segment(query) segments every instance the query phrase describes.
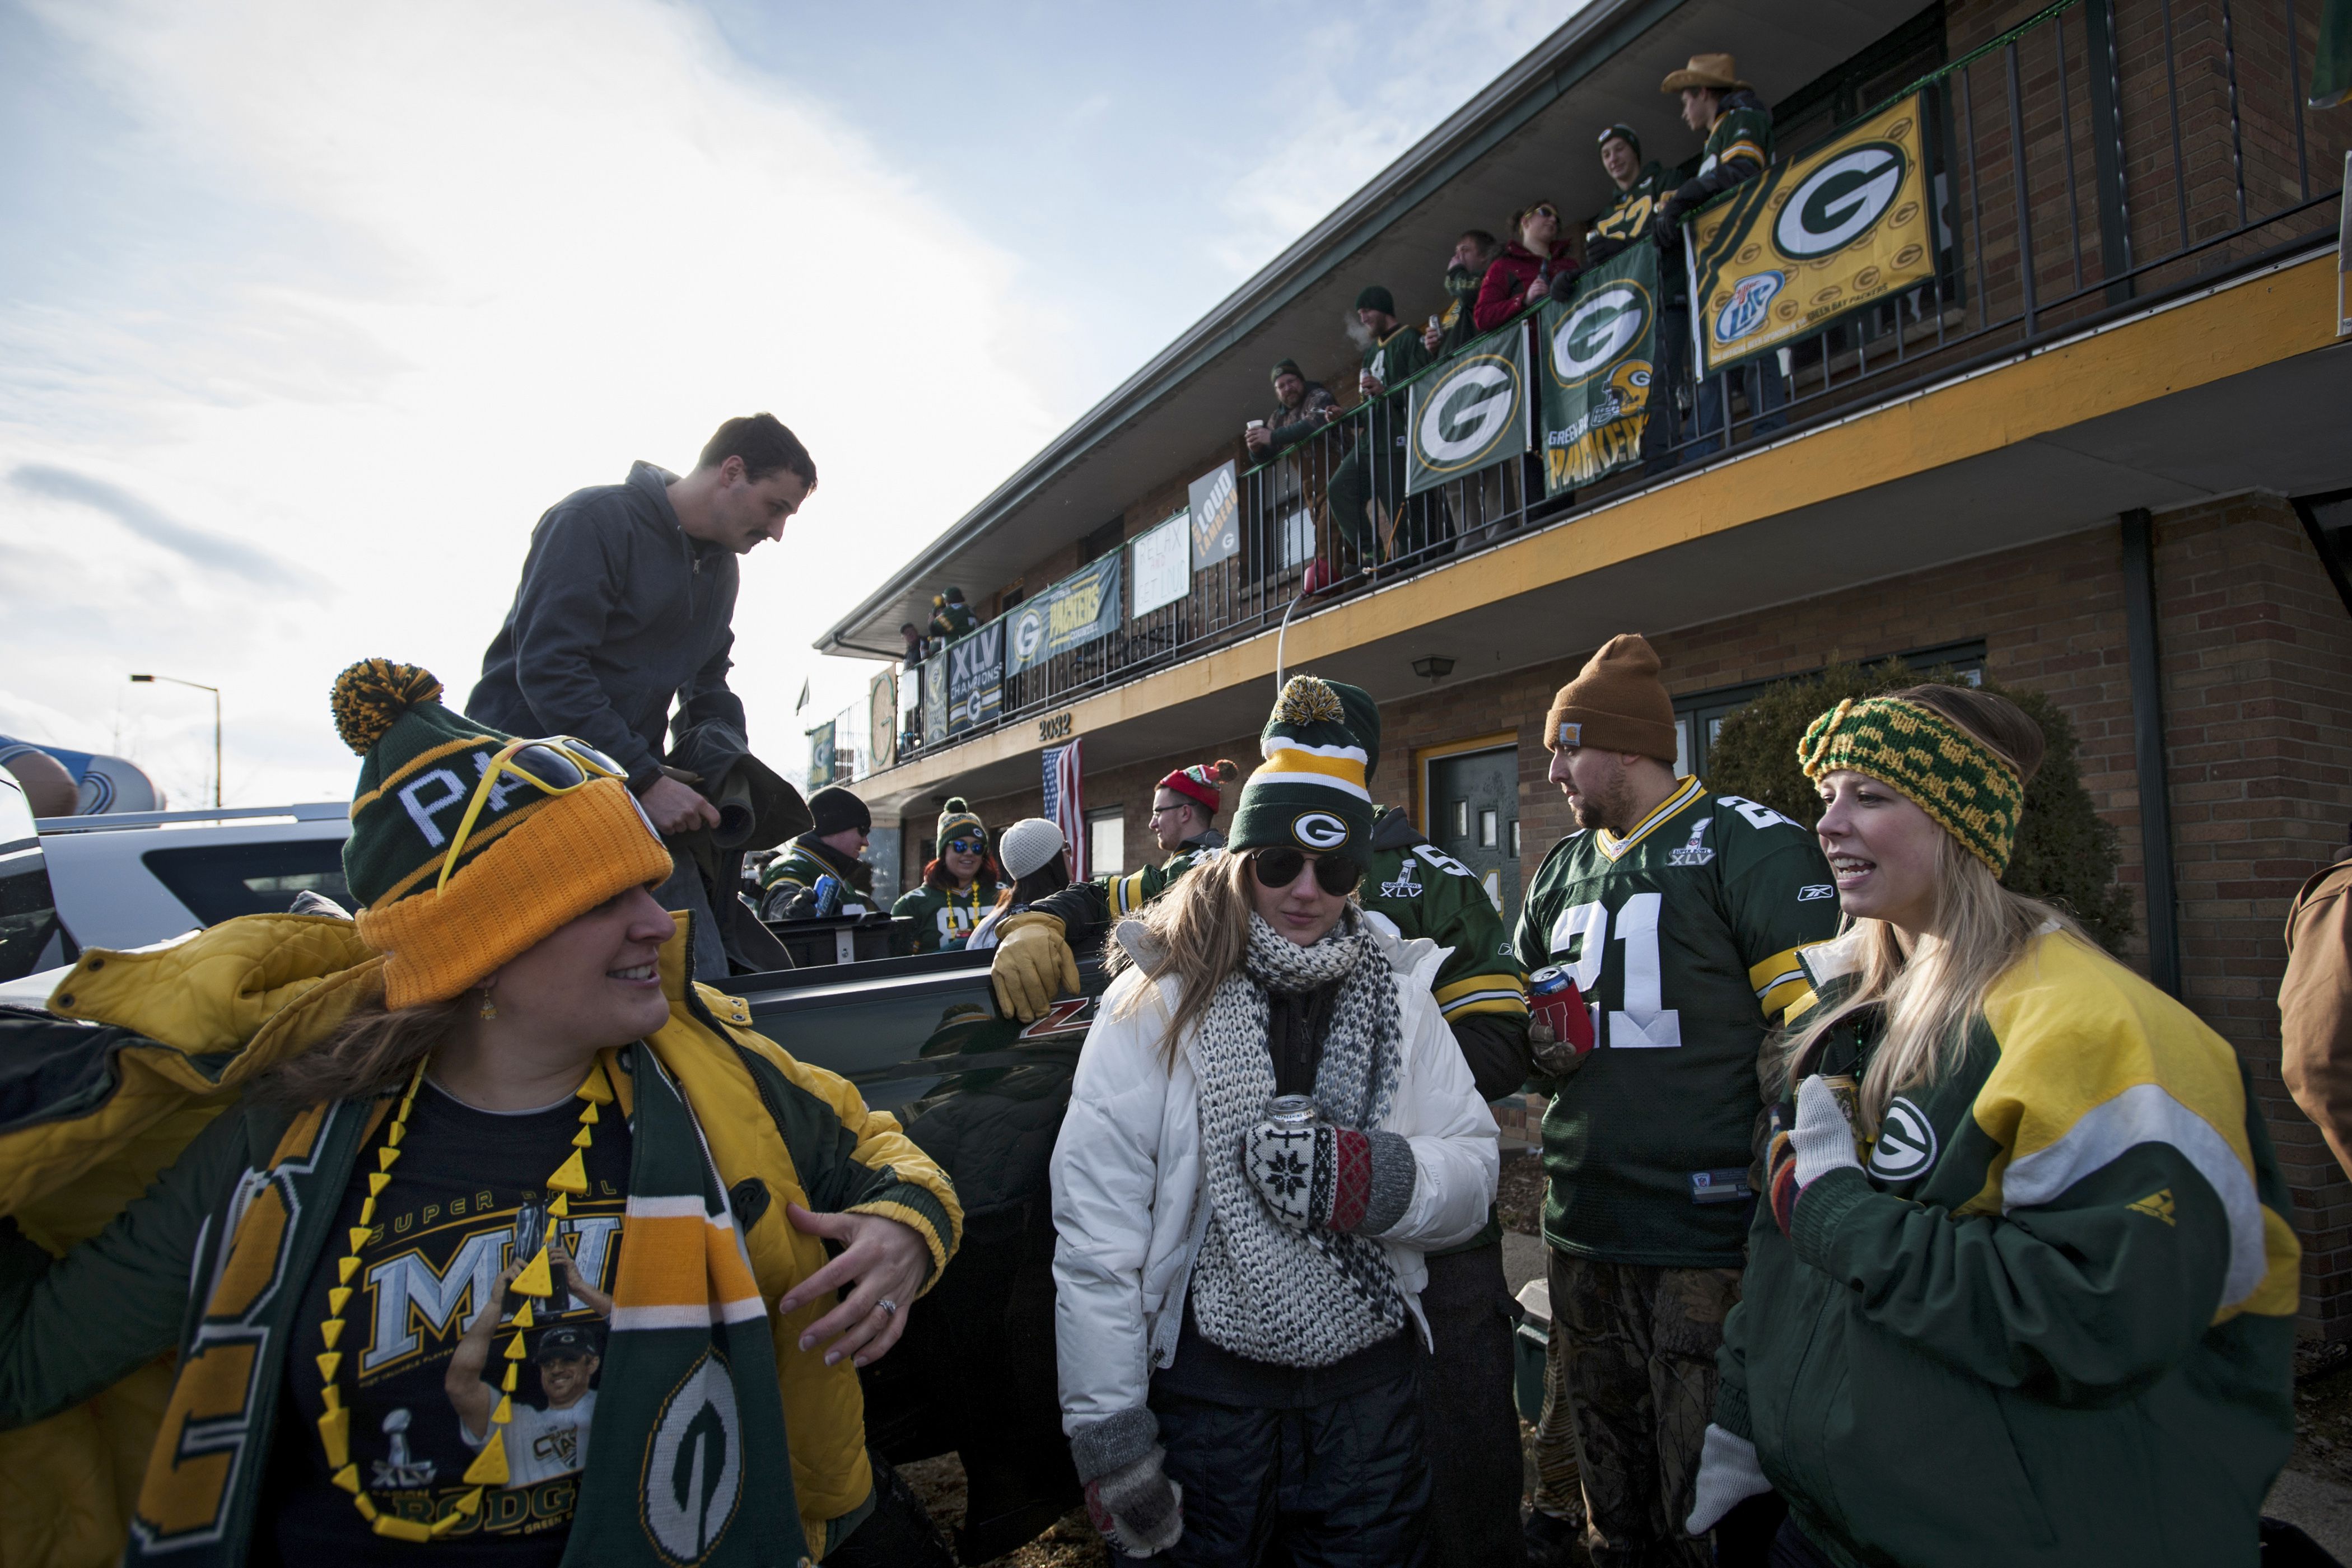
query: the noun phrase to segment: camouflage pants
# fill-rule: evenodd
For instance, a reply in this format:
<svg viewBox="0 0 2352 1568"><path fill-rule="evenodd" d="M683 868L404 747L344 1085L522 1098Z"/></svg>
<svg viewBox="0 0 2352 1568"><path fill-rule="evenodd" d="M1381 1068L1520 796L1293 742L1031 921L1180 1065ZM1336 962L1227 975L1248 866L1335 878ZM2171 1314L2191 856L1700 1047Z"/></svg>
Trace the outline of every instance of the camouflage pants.
<svg viewBox="0 0 2352 1568"><path fill-rule="evenodd" d="M1681 1523L1690 1510L1705 1428L1712 1415L1717 1379L1715 1356L1728 1310L1738 1299L1742 1271L1731 1268L1672 1268L1598 1262L1548 1248L1548 1274L1558 1344L1565 1351L1567 1384L1574 1407L1591 1552L1595 1568L1708 1568L1713 1557L1706 1542L1687 1537Z"/></svg>

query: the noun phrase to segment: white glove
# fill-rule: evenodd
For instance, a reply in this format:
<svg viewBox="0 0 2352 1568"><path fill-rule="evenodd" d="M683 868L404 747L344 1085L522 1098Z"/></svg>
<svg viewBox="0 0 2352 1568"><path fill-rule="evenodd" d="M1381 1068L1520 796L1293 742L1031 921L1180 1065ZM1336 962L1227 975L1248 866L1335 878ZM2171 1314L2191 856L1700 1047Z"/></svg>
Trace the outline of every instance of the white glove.
<svg viewBox="0 0 2352 1568"><path fill-rule="evenodd" d="M1835 1169L1861 1169L1852 1127L1837 1097L1819 1074L1801 1081L1796 1100L1796 1121L1789 1135L1796 1163L1795 1175L1800 1191Z"/></svg>
<svg viewBox="0 0 2352 1568"><path fill-rule="evenodd" d="M1703 1537L1741 1501L1773 1489L1761 1470L1754 1444L1711 1422L1705 1430L1700 1465L1695 1486L1694 1509L1685 1521L1686 1531L1693 1537Z"/></svg>

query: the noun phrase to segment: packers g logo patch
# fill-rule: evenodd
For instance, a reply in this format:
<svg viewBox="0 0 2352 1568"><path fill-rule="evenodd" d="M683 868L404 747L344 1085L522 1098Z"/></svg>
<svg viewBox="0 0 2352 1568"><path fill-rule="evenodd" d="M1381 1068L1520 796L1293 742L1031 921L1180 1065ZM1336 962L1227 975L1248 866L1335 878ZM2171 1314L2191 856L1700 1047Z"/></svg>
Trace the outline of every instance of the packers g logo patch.
<svg viewBox="0 0 2352 1568"><path fill-rule="evenodd" d="M1318 851L1328 851L1343 846L1349 838L1350 829L1344 820L1330 813L1316 811L1302 814L1293 820L1291 830L1294 839L1304 847Z"/></svg>
<svg viewBox="0 0 2352 1568"><path fill-rule="evenodd" d="M1848 245L1866 232L1895 202L1908 166L1904 149L1892 142L1872 141L1855 146L1823 163L1790 193L1772 229L1774 247L1791 259L1805 260L1825 256Z"/></svg>
<svg viewBox="0 0 2352 1568"><path fill-rule="evenodd" d="M1897 1097L1888 1105L1869 1164L1870 1173L1890 1182L1907 1182L1925 1175L1934 1165L1938 1151L1935 1130L1926 1115L1906 1097Z"/></svg>

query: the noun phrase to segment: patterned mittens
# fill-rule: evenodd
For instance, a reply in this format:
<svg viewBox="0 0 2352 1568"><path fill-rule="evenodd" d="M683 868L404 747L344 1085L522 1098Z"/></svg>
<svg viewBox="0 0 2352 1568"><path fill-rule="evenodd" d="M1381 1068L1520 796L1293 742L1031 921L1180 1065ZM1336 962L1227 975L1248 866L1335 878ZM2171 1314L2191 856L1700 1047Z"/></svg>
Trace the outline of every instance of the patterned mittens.
<svg viewBox="0 0 2352 1568"><path fill-rule="evenodd" d="M1395 1225L1409 1207L1417 1175L1409 1140L1391 1132L1365 1132L1337 1127L1286 1128L1264 1121L1247 1133L1244 1153L1246 1173L1278 1221L1295 1230L1313 1228L1379 1236Z"/></svg>

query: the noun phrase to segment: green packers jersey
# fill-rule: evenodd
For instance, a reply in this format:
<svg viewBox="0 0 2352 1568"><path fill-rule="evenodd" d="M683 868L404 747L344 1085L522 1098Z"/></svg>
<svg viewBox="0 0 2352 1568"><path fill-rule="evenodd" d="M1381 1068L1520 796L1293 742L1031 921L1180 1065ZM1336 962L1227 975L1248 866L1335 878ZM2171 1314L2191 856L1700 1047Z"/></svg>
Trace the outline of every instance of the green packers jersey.
<svg viewBox="0 0 2352 1568"><path fill-rule="evenodd" d="M761 886L768 889L788 882L799 887L811 887L830 869L803 846L795 843L782 855L772 860L761 877Z"/></svg>
<svg viewBox="0 0 2352 1568"><path fill-rule="evenodd" d="M1553 1247L1608 1261L1662 1267L1738 1267L1750 1211L1747 1176L1759 1101L1756 1053L1769 1024L1807 989L1795 950L1835 934L1840 909L1832 875L1811 832L1756 802L1712 794L1694 776L1622 839L1606 830L1576 832L1553 847L1530 885L1515 938L1527 970L1565 965L1595 1008L1598 1047L1559 1086L1544 1120L1544 1159L1549 1184L1543 1232Z"/></svg>
<svg viewBox="0 0 2352 1568"><path fill-rule="evenodd" d="M1749 176L1760 173L1770 163L1772 150L1771 115L1765 109L1742 107L1727 110L1718 115L1711 127L1698 174L1703 176L1725 163L1745 162L1750 164Z"/></svg>
<svg viewBox="0 0 2352 1568"><path fill-rule="evenodd" d="M1438 353L1441 356L1454 353L1476 334L1473 316L1475 303L1483 282L1484 271L1457 265L1447 268L1444 283L1446 303L1439 318L1442 338Z"/></svg>
<svg viewBox="0 0 2352 1568"><path fill-rule="evenodd" d="M1676 189L1661 164L1652 162L1643 166L1635 182L1620 193L1611 208L1592 223L1591 233L1599 237L1630 242L1650 236L1654 208Z"/></svg>
<svg viewBox="0 0 2352 1568"><path fill-rule="evenodd" d="M1499 916L1474 872L1409 829L1399 833L1397 814L1378 808L1367 871L1359 896L1363 908L1389 918L1405 939L1426 938L1453 950L1437 973L1433 993L1449 1024L1459 1016L1489 1013L1525 1018L1528 1014L1525 974Z"/></svg>
<svg viewBox="0 0 2352 1568"><path fill-rule="evenodd" d="M1363 351L1360 366L1391 389L1398 386L1433 362L1433 357L1423 345L1419 331L1408 325L1402 325L1386 339L1374 342Z"/></svg>
<svg viewBox="0 0 2352 1568"><path fill-rule="evenodd" d="M982 876L963 892L952 891L927 882L900 897L893 906L892 915L912 917L915 921L913 946L907 950L916 953L961 950L979 921L995 905L1000 889L997 883Z"/></svg>

